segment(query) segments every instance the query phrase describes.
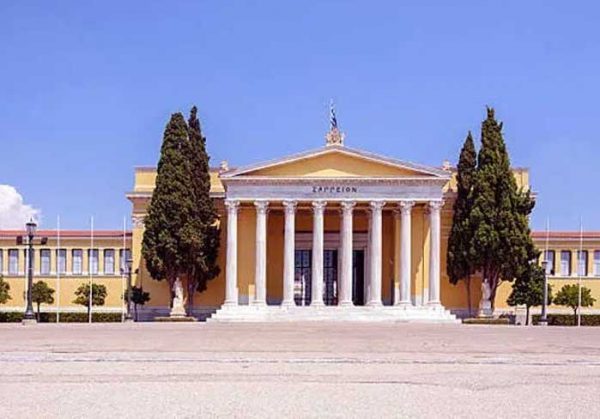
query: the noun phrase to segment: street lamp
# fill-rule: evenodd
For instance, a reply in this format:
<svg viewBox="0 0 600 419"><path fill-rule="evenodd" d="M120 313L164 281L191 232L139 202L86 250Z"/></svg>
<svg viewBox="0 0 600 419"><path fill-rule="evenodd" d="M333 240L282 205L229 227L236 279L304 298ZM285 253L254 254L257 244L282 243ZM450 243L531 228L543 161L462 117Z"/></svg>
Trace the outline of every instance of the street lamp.
<svg viewBox="0 0 600 419"><path fill-rule="evenodd" d="M133 318L131 313L132 295L132 270L133 260L130 258L126 260L127 278L127 308L125 318L125 322L132 322Z"/></svg>
<svg viewBox="0 0 600 419"><path fill-rule="evenodd" d="M33 309L32 295L33 277L33 241L37 228L37 224L31 219L26 225L26 230L28 241L28 276L27 299L27 303L26 308L23 319L24 324L32 323L36 323L35 315Z"/></svg>
<svg viewBox="0 0 600 419"><path fill-rule="evenodd" d="M548 291L547 274L547 270L548 262L545 258L542 262L542 266L544 274L543 295L542 309L541 316L540 321L539 319L538 325L545 326L548 324L547 317L547 309Z"/></svg>

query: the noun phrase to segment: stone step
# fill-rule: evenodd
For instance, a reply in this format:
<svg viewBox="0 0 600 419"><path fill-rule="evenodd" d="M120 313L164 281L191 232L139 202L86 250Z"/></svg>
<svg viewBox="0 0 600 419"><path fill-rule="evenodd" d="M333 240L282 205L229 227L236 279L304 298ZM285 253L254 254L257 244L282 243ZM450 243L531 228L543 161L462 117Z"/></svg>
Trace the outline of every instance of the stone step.
<svg viewBox="0 0 600 419"><path fill-rule="evenodd" d="M339 307L335 306L318 308L306 307L258 306L227 306L221 308L206 321L211 322L283 322L306 321L391 322L419 322L442 323L460 323L456 316L441 308L417 307L406 308L402 307Z"/></svg>

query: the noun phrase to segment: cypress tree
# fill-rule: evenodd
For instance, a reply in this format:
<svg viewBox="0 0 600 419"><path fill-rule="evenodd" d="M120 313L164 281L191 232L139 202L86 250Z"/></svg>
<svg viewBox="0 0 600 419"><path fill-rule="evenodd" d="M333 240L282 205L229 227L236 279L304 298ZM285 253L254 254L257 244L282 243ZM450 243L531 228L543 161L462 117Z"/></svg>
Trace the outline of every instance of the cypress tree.
<svg viewBox="0 0 600 419"><path fill-rule="evenodd" d="M470 217L473 198L472 190L476 174L477 156L471 132L469 132L462 147L457 168L457 193L453 208L453 222L448 242L447 259L447 270L451 284L456 285L461 279L465 283L469 313L472 314L471 293L471 276L474 271L472 253L473 229L470 222Z"/></svg>
<svg viewBox="0 0 600 419"><path fill-rule="evenodd" d="M189 164L190 171L189 184L189 194L193 199L190 216L183 231L183 241L186 248L187 262L186 267L188 295L188 314L192 315L193 305L193 296L196 291L202 292L206 289L208 281L218 275L220 270L217 264L217 258L220 238L217 213L210 195L210 186L209 157L206 150L206 140L201 131L200 123L197 117L197 108L193 106L188 121L188 150L186 154Z"/></svg>
<svg viewBox="0 0 600 419"><path fill-rule="evenodd" d="M489 285L491 292L490 300L493 308L497 288L501 280L511 281L522 274L537 254L530 235L528 221L534 202L529 193L519 190L510 166L510 161L502 133L502 124L496 121L493 108L487 108L487 118L482 122L481 137L482 145L478 155L478 168L473 189L473 204L470 221L474 228L473 247L472 251L474 263L474 268L482 272L484 281Z"/></svg>
<svg viewBox="0 0 600 419"><path fill-rule="evenodd" d="M142 254L146 262L146 267L153 279L158 280L167 280L170 291L179 276L186 273L186 249L183 244L184 228L188 220L192 216L193 198L190 194L189 182L190 172L190 164L185 154L188 149L188 130L186 122L181 112L172 115L165 129L157 171L156 183L144 222L145 228L142 244Z"/></svg>

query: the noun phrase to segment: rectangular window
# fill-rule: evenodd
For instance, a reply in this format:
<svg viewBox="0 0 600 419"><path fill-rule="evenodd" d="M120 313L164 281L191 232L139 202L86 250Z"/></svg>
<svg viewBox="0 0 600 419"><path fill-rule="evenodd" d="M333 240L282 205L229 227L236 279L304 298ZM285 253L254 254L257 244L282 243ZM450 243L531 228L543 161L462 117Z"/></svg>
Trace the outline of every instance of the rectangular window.
<svg viewBox="0 0 600 419"><path fill-rule="evenodd" d="M66 249L57 249L56 254L57 252L56 258L57 256L57 270L58 274L65 274L66 272L66 259L67 255L66 253Z"/></svg>
<svg viewBox="0 0 600 419"><path fill-rule="evenodd" d="M114 274L114 267L115 269L114 261L115 253L114 249L107 249L105 250L104 251L104 274Z"/></svg>
<svg viewBox="0 0 600 419"><path fill-rule="evenodd" d="M594 253L594 276L600 276L600 250L595 250Z"/></svg>
<svg viewBox="0 0 600 419"><path fill-rule="evenodd" d="M89 249L88 252L88 272L93 275L99 274L98 273L98 249Z"/></svg>
<svg viewBox="0 0 600 419"><path fill-rule="evenodd" d="M83 253L82 249L73 249L72 252L72 273L76 275L78 275L82 274L82 257Z"/></svg>
<svg viewBox="0 0 600 419"><path fill-rule="evenodd" d="M560 272L561 276L570 276L571 274L571 251L567 250L563 250L562 252L561 250L561 270Z"/></svg>
<svg viewBox="0 0 600 419"><path fill-rule="evenodd" d="M40 252L40 274L43 275L49 275L50 273L51 259L51 253L50 249L41 249Z"/></svg>
<svg viewBox="0 0 600 419"><path fill-rule="evenodd" d="M555 273L555 251L553 250L547 250L545 253L545 259L547 263L546 268L546 275L554 275Z"/></svg>
<svg viewBox="0 0 600 419"><path fill-rule="evenodd" d="M121 273L125 273L127 268L126 264L127 260L131 258L131 253L130 249L120 249L119 251L120 267L120 271Z"/></svg>
<svg viewBox="0 0 600 419"><path fill-rule="evenodd" d="M8 274L11 275L16 275L18 274L19 264L19 254L17 249L9 249L8 254L9 261L8 268Z"/></svg>
<svg viewBox="0 0 600 419"><path fill-rule="evenodd" d="M578 271L578 275L581 276L587 276L587 268L588 254L587 250L582 250L584 251L577 251Z"/></svg>

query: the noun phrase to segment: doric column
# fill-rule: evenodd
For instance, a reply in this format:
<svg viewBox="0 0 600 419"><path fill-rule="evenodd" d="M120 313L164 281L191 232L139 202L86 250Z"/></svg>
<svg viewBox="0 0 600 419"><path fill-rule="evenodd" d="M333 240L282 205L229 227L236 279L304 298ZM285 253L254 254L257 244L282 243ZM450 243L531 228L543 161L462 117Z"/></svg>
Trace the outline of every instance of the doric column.
<svg viewBox="0 0 600 419"><path fill-rule="evenodd" d="M397 304L405 306L412 306L411 297L411 210L415 204L414 201L403 201L400 203L401 219L401 232L400 255L400 299Z"/></svg>
<svg viewBox="0 0 600 419"><path fill-rule="evenodd" d="M311 277L312 283L311 292L312 290L311 301L311 306L323 306L323 285L324 281L323 276L324 234L324 211L327 203L323 201L316 201L312 203L313 209L313 233L312 256L312 272Z"/></svg>
<svg viewBox="0 0 600 419"><path fill-rule="evenodd" d="M233 200L226 200L225 205L227 209L227 239L226 262L226 288L225 305L230 306L236 306L238 302L237 275L237 218L239 207L239 201Z"/></svg>
<svg viewBox="0 0 600 419"><path fill-rule="evenodd" d="M256 305L266 305L266 293L267 241L267 214L269 202L265 201L255 201L254 204L256 208L256 242L255 246L256 250L255 271L255 298L253 303Z"/></svg>
<svg viewBox="0 0 600 419"><path fill-rule="evenodd" d="M440 211L443 205L443 201L432 201L429 203L430 211L430 247L429 280L429 298L428 305L433 306L440 306L440 240L441 233L440 222Z"/></svg>
<svg viewBox="0 0 600 419"><path fill-rule="evenodd" d="M341 203L342 209L342 235L341 239L342 243L341 265L341 283L338 290L339 296L338 300L340 305L345 306L353 305L352 298L352 284L353 240L353 209L356 203L352 201L345 201Z"/></svg>
<svg viewBox="0 0 600 419"><path fill-rule="evenodd" d="M370 275L370 289L368 306L382 306L382 209L385 203L381 201L370 201L371 214L370 249L370 267L369 271Z"/></svg>
<svg viewBox="0 0 600 419"><path fill-rule="evenodd" d="M294 263L295 249L295 211L297 203L296 201L284 201L285 222L284 241L284 261L283 284L283 300L282 305L289 306L294 306L294 273L295 267Z"/></svg>

